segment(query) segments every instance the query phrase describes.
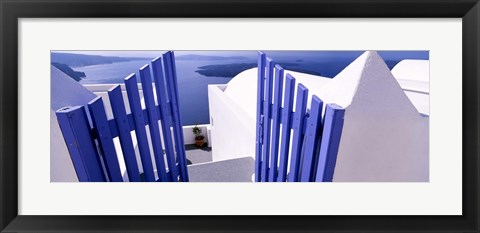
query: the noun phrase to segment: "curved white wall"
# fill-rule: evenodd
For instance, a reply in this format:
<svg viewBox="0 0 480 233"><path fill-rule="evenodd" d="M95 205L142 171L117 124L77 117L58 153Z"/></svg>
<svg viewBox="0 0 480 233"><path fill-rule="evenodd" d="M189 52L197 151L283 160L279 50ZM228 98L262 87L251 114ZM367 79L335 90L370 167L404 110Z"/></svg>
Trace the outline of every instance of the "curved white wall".
<svg viewBox="0 0 480 233"><path fill-rule="evenodd" d="M209 85L209 92L208 90L211 131L212 155L213 161L217 161L243 157L250 156L254 157L255 149L255 118L245 111L232 99L224 92L226 85Z"/></svg>
<svg viewBox="0 0 480 233"><path fill-rule="evenodd" d="M429 60L402 60L394 67L391 72L397 80L404 91L419 112L425 115L429 115Z"/></svg>

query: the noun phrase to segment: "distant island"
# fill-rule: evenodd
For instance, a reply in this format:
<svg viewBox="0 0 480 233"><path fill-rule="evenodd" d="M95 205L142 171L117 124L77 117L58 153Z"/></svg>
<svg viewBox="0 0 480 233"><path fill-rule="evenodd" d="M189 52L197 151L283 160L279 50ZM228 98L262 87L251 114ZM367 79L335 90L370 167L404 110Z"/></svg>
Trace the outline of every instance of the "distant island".
<svg viewBox="0 0 480 233"><path fill-rule="evenodd" d="M134 57L119 57L111 56L89 55L69 53L57 53L51 52L51 63L58 63L67 65L71 67L80 67L94 65L106 64L110 64L116 62L124 62L136 60L150 60L154 58Z"/></svg>
<svg viewBox="0 0 480 233"><path fill-rule="evenodd" d="M215 56L205 55L187 54L189 55L185 55L175 56L176 61L177 60L210 60L208 61L217 60L250 60L252 59L247 57L241 56Z"/></svg>
<svg viewBox="0 0 480 233"><path fill-rule="evenodd" d="M194 71L202 75L209 77L224 77L231 78L243 71L249 69L256 67L258 65L255 63L236 63L232 64L212 65L203 66L199 67L198 66L199 70Z"/></svg>
<svg viewBox="0 0 480 233"><path fill-rule="evenodd" d="M50 63L55 67L60 70L67 75L73 79L77 81L79 81L86 76L84 72L75 71L70 67L68 65L55 62Z"/></svg>
<svg viewBox="0 0 480 233"><path fill-rule="evenodd" d="M238 74L248 69L252 68L257 67L257 63L231 63L233 64L210 65L198 67L199 70L196 70L196 72L205 76L210 77L218 77L233 78ZM284 62L286 63L279 62L279 65L286 69L293 71L305 73L314 75L321 76L321 73L316 71L311 70L299 67L299 63L292 63Z"/></svg>

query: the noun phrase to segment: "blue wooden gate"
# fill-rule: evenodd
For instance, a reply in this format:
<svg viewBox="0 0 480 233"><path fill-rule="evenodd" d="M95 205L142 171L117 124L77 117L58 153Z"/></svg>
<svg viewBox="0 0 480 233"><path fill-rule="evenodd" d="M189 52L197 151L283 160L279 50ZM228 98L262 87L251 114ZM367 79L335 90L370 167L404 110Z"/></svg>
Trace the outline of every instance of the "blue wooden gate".
<svg viewBox="0 0 480 233"><path fill-rule="evenodd" d="M123 180L113 139L117 137L119 138L129 180L135 182L140 181L160 181L165 182L188 181L188 175L183 133L178 104L178 97L177 80L174 54L170 51L160 57L141 68L139 74L141 81L146 109L142 109L136 74L132 74L125 79L125 87L127 92L131 113L127 114L122 94L121 86L117 85L108 91L109 98L114 118L108 120L102 98L98 97L88 104L88 112L85 106L65 107L55 112L79 180L83 182L98 182L105 181L122 182ZM131 134L133 130L137 140L143 174L140 174ZM154 168L150 151L146 126L148 126L156 169ZM152 86L152 74L154 82L157 104L155 102L155 97ZM155 169L159 180L155 176ZM173 137L170 129L173 128Z"/></svg>
<svg viewBox="0 0 480 233"><path fill-rule="evenodd" d="M295 106L295 111L293 109L295 78L289 74L284 75L284 69L269 58L261 51L258 56L257 110L255 182L332 182L337 154L343 126L344 109L334 104L326 104L325 113L322 118L323 102L316 95L312 97L309 112L307 108L308 89L300 83L297 88Z"/></svg>

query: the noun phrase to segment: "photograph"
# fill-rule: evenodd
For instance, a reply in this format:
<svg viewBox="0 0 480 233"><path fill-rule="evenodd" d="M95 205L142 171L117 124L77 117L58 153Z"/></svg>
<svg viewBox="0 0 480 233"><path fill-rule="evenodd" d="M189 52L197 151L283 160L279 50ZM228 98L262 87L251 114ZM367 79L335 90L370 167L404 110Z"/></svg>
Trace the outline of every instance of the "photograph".
<svg viewBox="0 0 480 233"><path fill-rule="evenodd" d="M429 109L430 71L428 50L366 50L362 51L294 50L189 50L156 51L134 50L51 50L50 55L50 182L429 182Z"/></svg>
<svg viewBox="0 0 480 233"><path fill-rule="evenodd" d="M248 1L184 0L100 0L0 0L0 232L252 232L329 232L470 233L479 232L479 192L480 0L376 0L372 1L330 0L262 0Z"/></svg>

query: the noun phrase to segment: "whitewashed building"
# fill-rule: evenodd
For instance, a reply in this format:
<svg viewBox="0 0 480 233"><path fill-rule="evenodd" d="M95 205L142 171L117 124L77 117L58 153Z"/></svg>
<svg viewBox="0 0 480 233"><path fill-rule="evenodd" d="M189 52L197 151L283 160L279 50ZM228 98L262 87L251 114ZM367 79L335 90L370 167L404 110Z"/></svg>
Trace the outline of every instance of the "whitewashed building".
<svg viewBox="0 0 480 233"><path fill-rule="evenodd" d="M429 180L429 150L428 105L429 95L428 82L429 78L428 61L406 60L398 63L391 72L381 57L375 52L366 52L332 79L285 70L285 74L289 73L296 78L296 84L301 83L309 89L310 101L312 95L316 95L326 103L334 103L346 109L344 125L333 181L344 181L348 182L359 181L371 182L388 181L417 181L421 182ZM209 99L211 131L211 139L213 147L213 161L219 161L248 156L255 157L256 97L257 69L253 68L242 72L225 85L209 85Z"/></svg>

